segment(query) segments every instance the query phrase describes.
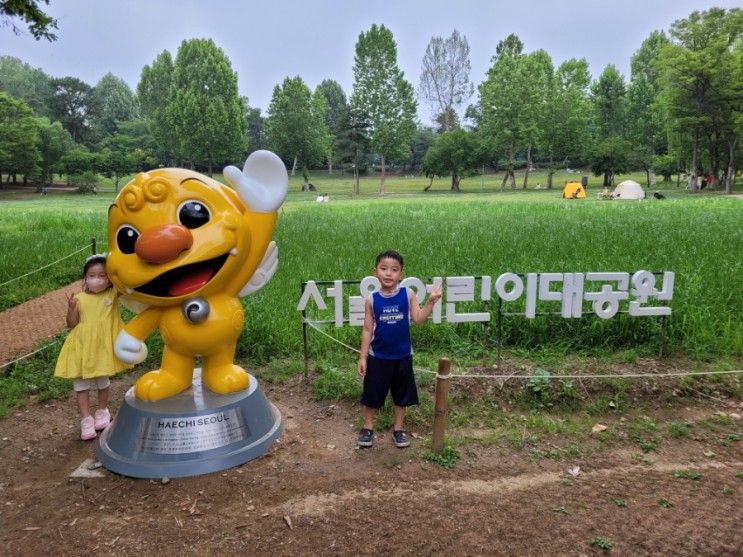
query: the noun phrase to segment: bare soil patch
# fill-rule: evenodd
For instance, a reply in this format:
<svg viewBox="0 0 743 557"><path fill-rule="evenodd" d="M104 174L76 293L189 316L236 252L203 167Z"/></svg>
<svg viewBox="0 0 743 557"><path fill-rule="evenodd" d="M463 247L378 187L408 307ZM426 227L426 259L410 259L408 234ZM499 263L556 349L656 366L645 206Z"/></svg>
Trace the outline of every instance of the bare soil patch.
<svg viewBox="0 0 743 557"><path fill-rule="evenodd" d="M263 457L227 471L166 482L126 478L104 470L101 478L69 479L69 475L87 458L94 458L94 445L78 440L78 418L73 398L18 408L0 423L0 547L5 555L82 554L155 555L250 554L265 555L446 555L588 555L608 552L615 555L742 555L741 523L743 496L743 442L723 442L729 434L741 431L741 421L728 416L743 414L740 399L687 396L675 402L660 398L647 410L648 417L658 423L701 421L727 415L725 428L694 427L690 436L676 438L665 434L658 450L645 453L621 434L613 444L558 458L536 458L540 451L584 443L569 436L552 435L534 447L517 449L504 441L459 445L460 459L454 469L445 469L425 459L430 441L428 428L413 428L413 445L408 449L395 449L389 431L378 431L373 449L358 450L355 445L358 408L353 402L314 401L311 387L298 378L278 385L260 381L268 398L280 408L286 428L279 442ZM113 382L111 409L117 409L135 374ZM622 415L600 418L612 430L623 431ZM467 429L450 430L452 437L463 436Z"/></svg>

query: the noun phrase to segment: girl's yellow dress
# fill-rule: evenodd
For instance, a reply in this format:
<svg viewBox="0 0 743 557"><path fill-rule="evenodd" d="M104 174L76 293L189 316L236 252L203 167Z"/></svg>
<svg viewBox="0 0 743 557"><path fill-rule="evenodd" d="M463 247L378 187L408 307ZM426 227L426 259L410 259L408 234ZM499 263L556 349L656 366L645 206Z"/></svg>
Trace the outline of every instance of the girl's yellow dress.
<svg viewBox="0 0 743 557"><path fill-rule="evenodd" d="M98 294L80 293L76 295L80 317L80 321L68 334L57 361L54 376L73 379L81 378L86 379L96 377L113 375L132 366L123 363L113 354L114 342L119 332L124 326L118 307L117 293L112 287Z"/></svg>

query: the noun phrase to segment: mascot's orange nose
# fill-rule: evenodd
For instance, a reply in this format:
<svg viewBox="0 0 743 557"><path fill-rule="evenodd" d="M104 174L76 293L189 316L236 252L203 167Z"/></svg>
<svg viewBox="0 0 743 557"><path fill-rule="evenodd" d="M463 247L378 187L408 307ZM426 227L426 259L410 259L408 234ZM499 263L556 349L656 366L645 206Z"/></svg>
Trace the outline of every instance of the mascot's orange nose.
<svg viewBox="0 0 743 557"><path fill-rule="evenodd" d="M192 246L193 242L192 234L186 227L176 224L168 224L148 229L136 240L135 251L139 258L150 263L161 264L174 260L178 255Z"/></svg>

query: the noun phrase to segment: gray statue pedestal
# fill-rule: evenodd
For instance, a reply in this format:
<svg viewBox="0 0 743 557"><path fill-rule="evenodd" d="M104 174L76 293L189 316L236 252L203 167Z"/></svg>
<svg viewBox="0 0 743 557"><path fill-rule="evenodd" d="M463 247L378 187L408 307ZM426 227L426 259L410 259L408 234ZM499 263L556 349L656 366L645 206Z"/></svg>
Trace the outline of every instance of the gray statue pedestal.
<svg viewBox="0 0 743 557"><path fill-rule="evenodd" d="M256 379L251 375L247 390L227 395L218 395L201 386L201 371L199 367L195 371L192 387L173 397L158 402L147 402L136 399L133 387L126 393L124 402L111 425L99 435L96 447L97 458L108 470L130 477L155 479L194 476L222 470L239 465L265 454L279 437L283 429L281 415L277 408L267 400Z"/></svg>

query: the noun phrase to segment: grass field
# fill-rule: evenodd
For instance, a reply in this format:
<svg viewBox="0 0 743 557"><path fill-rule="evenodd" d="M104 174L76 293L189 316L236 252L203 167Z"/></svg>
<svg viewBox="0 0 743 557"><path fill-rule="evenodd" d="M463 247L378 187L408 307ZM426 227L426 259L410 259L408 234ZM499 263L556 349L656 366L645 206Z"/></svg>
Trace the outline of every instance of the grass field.
<svg viewBox="0 0 743 557"><path fill-rule="evenodd" d="M249 360L252 366L269 362L278 375L302 371L302 327L297 305L303 280L359 280L370 273L376 253L394 247L406 256L406 275L424 279L435 276L481 275L496 277L504 272L675 271L676 283L666 333L666 347L695 358L732 363L743 354L743 270L740 255L743 251L742 200L714 192L692 195L671 184L664 191L666 200L600 201L592 185L587 200L562 200L559 189L500 190L500 181L493 175L481 185L480 178L464 180L462 194L449 194L447 180L437 180L429 193L421 193L428 180L402 177L388 179L386 196L377 196L378 180L364 179L360 197L351 196L351 177L313 178L319 192L300 192L300 179L292 177L289 196L281 209L275 238L279 246L279 271L264 289L244 299L246 322L236 358ZM53 191L47 196L23 192L0 192L0 311L77 279L94 237L100 252L106 249L106 212L115 194L106 190L95 196ZM538 361L576 353L611 358L657 352L660 319L619 316L605 322L592 316L579 319L510 317L504 321L503 337L506 349ZM413 330L418 363L431 368L442 353L475 364L482 353L483 324L427 325ZM12 379L0 382L0 416L29 393L38 393L41 399L67 392L68 386L52 380L48 371L56 358L59 345L12 367ZM311 330L310 353L323 377L348 366L353 357L347 350ZM329 333L351 346L358 346L358 327L326 328ZM149 338L150 356L146 365L155 365L159 358L159 335ZM330 203L315 203L316 193L329 193ZM343 384L358 389L358 383L341 372ZM487 326L492 351L495 316ZM330 318L315 311L313 317Z"/></svg>
<svg viewBox="0 0 743 557"><path fill-rule="evenodd" d="M740 254L743 250L740 200L715 194L691 195L671 184L662 202L651 198L638 202L598 200L595 187L590 187L588 200L562 200L558 190L507 190L501 194L498 176L491 176L480 192L478 177L463 181L464 194L449 194L447 180L436 181L430 193L420 193L428 181L421 178L389 178L385 197L376 196L377 181L368 177L362 183L362 196L352 197L350 176L321 179L313 179L321 193L330 193L331 203L314 203L315 193L299 192L299 178L292 178L289 196L282 209L275 238L280 247L280 269L265 290L246 299L248 324L240 350L263 357L298 353L300 348L299 315L295 309L302 280L360 279L371 272L374 256L382 249L396 248L406 256L406 275L420 277L542 272L634 271L641 269L676 272L676 283L668 332L671 345L696 354L743 353L743 304ZM97 238L99 252L106 249L106 210L114 195L106 191L96 196L59 193L25 199L0 201L0 248L3 254L0 274L0 310L77 279L92 238ZM623 316L604 323L596 319L566 320L558 318L507 320L503 336L509 344L532 346L551 344L574 350L657 343L657 319L630 319ZM482 325L430 326L416 331L419 343L440 347L442 342L467 347L481 337ZM337 331L342 338L356 342L358 330L347 328ZM75 255L24 278L13 279L71 254ZM537 172L530 183L537 184L543 177Z"/></svg>

